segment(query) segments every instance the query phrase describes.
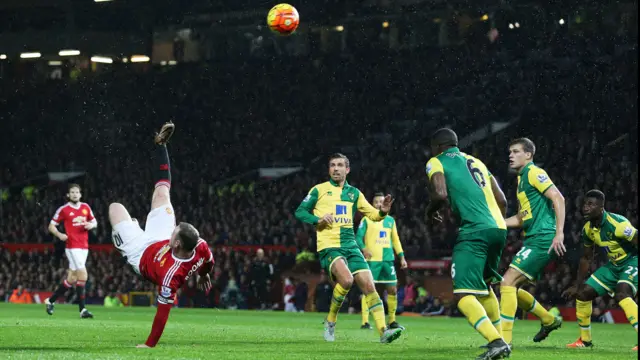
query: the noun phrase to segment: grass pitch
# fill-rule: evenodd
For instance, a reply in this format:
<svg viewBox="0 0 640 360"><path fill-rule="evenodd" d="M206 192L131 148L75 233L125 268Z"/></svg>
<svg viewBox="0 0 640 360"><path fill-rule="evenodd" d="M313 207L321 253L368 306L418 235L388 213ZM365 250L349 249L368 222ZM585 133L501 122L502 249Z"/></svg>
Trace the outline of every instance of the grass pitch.
<svg viewBox="0 0 640 360"><path fill-rule="evenodd" d="M482 351L477 348L485 342L463 319L398 317L398 321L408 329L398 341L388 345L379 344L376 331L360 330L360 315L339 315L335 343L325 343L322 336L324 314L244 311L226 311L211 309L173 309L162 339L155 349L136 349L134 345L145 342L156 308L131 308L109 309L91 306L95 319L80 320L76 305L57 305L54 316L47 316L43 305L17 305L0 303L0 359L245 359L429 359L472 359ZM534 344L532 338L539 328L539 323L532 321L518 321L514 330L514 351L510 359L544 360L637 359L637 353L630 351L637 342L636 332L628 325L593 324L594 348L570 350L564 346L578 337L577 324L568 322L542 343Z"/></svg>

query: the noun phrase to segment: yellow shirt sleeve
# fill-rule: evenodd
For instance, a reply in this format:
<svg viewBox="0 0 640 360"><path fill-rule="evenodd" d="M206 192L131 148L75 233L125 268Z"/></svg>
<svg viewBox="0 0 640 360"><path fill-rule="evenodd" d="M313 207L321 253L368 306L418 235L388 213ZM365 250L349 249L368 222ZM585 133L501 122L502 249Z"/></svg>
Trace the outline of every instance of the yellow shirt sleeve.
<svg viewBox="0 0 640 360"><path fill-rule="evenodd" d="M403 250L399 237L396 225L396 224L395 220L394 222L391 233L392 244L396 255L400 255L403 254Z"/></svg>
<svg viewBox="0 0 640 360"><path fill-rule="evenodd" d="M535 166L532 166L528 173L528 177L529 183L537 189L540 193L544 193L547 190L554 185L546 172L542 169Z"/></svg>
<svg viewBox="0 0 640 360"><path fill-rule="evenodd" d="M581 237L584 247L592 247L594 243L593 239L591 239L588 235L588 234L587 230L590 225L590 223L586 223L581 232Z"/></svg>
<svg viewBox="0 0 640 360"><path fill-rule="evenodd" d="M627 241L632 241L637 231L628 220L625 219L625 221L615 224L615 234L616 238L623 239Z"/></svg>
<svg viewBox="0 0 640 360"><path fill-rule="evenodd" d="M439 172L444 174L444 169L440 160L435 157L433 157L427 162L426 167L426 172L428 176L428 178L430 181L433 174L434 174Z"/></svg>
<svg viewBox="0 0 640 360"><path fill-rule="evenodd" d="M370 204L362 193L358 189L357 210L365 216L370 220L374 221L379 221L385 218L386 214L382 213L382 212L375 208Z"/></svg>

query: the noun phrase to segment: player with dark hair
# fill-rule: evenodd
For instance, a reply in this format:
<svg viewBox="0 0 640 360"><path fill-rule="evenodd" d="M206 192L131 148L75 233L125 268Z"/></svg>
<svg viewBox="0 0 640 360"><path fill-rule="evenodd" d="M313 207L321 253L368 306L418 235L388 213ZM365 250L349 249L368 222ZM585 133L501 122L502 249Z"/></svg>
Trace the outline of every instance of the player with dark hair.
<svg viewBox="0 0 640 360"><path fill-rule="evenodd" d="M576 298L576 314L580 330L580 336L576 342L567 345L568 348L583 348L592 346L591 326L592 302L598 297L608 293L613 297L623 310L633 328L638 332L638 308L634 299L638 285L638 260L637 256L638 242L638 232L625 217L605 211L605 194L598 190L589 190L583 199L582 212L586 222L581 233L584 249L577 274L576 284L565 291L562 295L568 298ZM590 278L584 281L594 257L594 244L605 249L609 259L608 263L595 271ZM632 350L638 351L637 344Z"/></svg>
<svg viewBox="0 0 640 360"><path fill-rule="evenodd" d="M397 229L395 220L392 216L388 215L380 221L372 221L365 217L361 221L356 236L356 242L366 258L379 294L387 293L387 308L389 329L403 327L396 321L397 301L397 276L394 264L394 250L400 261L401 269L406 269L407 265ZM371 329L369 322L369 311L366 299L363 295L361 300L362 316L362 329ZM374 208L381 209L384 199L384 193L378 192L373 196L372 203Z"/></svg>
<svg viewBox="0 0 640 360"><path fill-rule="evenodd" d="M533 161L536 150L535 145L529 138L519 138L512 141L509 146L509 160L510 168L518 173L517 197L519 205L518 213L506 220L507 228L522 228L524 235L523 246L514 257L502 280L500 288L501 296L501 311L503 335L506 342L511 344L515 316L518 307L535 315L541 320L541 328L533 338L533 342L540 342L547 338L551 332L561 327L562 319L551 314L527 291L518 287L527 282L534 282L541 277L545 267L558 256L562 256L566 250L564 244L565 202L564 197L543 169L535 165Z"/></svg>
<svg viewBox="0 0 640 360"><path fill-rule="evenodd" d="M497 182L482 161L460 151L458 147L458 138L453 130L445 128L435 132L431 139L431 152L433 156L427 163L426 170L431 186L430 202L427 208L427 217L437 221L443 221L438 210L447 203L460 222L460 226L452 257L451 274L453 281L454 298L460 310L475 329L488 341L487 350L478 359L490 360L508 357L511 352L509 345L502 338L500 324L500 313L498 300L490 285L499 282L501 278L498 272L498 268L502 252L505 245L507 232L504 216L506 212L506 199Z"/></svg>
<svg viewBox="0 0 640 360"><path fill-rule="evenodd" d="M370 269L356 242L353 218L357 210L373 221L379 221L385 218L390 210L393 201L390 195L385 196L379 209L374 208L360 191L347 183L346 178L350 170L348 157L338 153L329 157L329 181L314 186L300 204L295 213L296 219L315 226L317 233L317 247L321 265L335 285L328 315L325 321L324 339L331 342L335 340L335 329L338 313L354 281L362 291L380 336L380 343L389 343L397 339L402 334L403 328L390 329L386 325L383 304L375 288Z"/></svg>
<svg viewBox="0 0 640 360"><path fill-rule="evenodd" d="M157 147L154 161L155 177L155 186L152 197L151 210L148 214L144 231L132 218L124 206L118 203L112 203L109 207L109 217L113 230L112 239L115 246L123 255L135 271L158 286L157 309L151 332L146 342L136 347L154 347L158 342L162 334L178 289L192 276L197 276L198 288L206 292L211 288L210 273L214 263L213 256L206 242L200 238L197 229L190 224L182 222L176 226L174 210L170 201L171 176L169 159L166 144L174 131L174 124L169 122L163 125L155 140Z"/></svg>
<svg viewBox="0 0 640 360"><path fill-rule="evenodd" d="M88 231L97 227L97 221L89 205L81 201L81 187L77 184L70 184L66 196L69 202L57 209L48 227L48 231L66 244L65 254L69 262L69 267L67 276L52 295L52 296L44 300L46 307L46 312L53 316L55 301L69 289L75 285L81 319L94 317L85 307L85 285L88 278L86 267L86 262L88 255ZM65 233L61 233L57 228L60 223L64 224Z"/></svg>

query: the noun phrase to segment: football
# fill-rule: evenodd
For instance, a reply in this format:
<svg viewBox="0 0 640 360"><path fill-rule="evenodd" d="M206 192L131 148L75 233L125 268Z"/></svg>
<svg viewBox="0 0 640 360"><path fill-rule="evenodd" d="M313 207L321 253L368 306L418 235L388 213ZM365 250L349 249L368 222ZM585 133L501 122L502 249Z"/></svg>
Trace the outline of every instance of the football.
<svg viewBox="0 0 640 360"><path fill-rule="evenodd" d="M283 35L290 35L296 30L299 24L299 15L297 10L291 5L282 3L275 6L269 11L267 18L267 23L270 29L274 32Z"/></svg>

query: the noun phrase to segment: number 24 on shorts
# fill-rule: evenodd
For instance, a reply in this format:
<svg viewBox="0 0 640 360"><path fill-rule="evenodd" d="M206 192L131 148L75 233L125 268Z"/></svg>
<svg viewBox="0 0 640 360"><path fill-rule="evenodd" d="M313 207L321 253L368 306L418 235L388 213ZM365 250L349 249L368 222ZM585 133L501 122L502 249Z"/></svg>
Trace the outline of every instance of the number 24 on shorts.
<svg viewBox="0 0 640 360"><path fill-rule="evenodd" d="M526 247L523 247L516 255L516 257L520 257L523 259L527 259L527 258L532 251L531 249L526 249Z"/></svg>

